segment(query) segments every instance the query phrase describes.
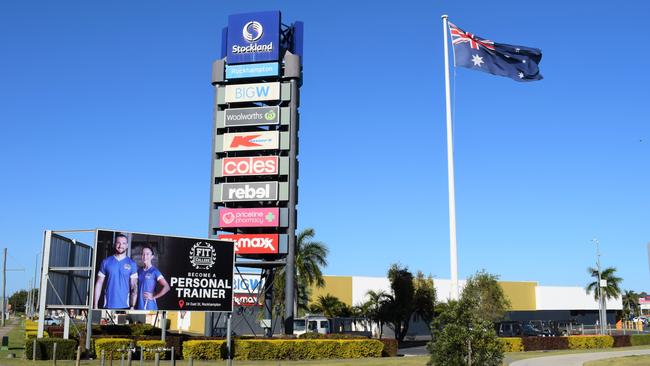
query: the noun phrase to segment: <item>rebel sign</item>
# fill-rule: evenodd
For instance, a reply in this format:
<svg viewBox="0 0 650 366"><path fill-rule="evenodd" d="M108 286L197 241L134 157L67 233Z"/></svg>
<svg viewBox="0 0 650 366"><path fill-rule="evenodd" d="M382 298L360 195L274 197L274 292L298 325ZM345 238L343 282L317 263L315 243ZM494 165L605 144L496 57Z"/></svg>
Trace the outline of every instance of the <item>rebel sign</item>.
<svg viewBox="0 0 650 366"><path fill-rule="evenodd" d="M228 158L221 159L222 165L222 172L223 176L237 176L260 175L278 175L278 164L279 160L277 156L262 156L260 157L250 157Z"/></svg>

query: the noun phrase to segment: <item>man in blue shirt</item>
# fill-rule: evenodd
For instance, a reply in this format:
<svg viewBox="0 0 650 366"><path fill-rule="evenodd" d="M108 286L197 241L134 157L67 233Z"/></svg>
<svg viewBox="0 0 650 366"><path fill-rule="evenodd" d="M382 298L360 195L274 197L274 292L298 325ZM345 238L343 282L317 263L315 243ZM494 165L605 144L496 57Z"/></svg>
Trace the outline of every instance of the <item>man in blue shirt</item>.
<svg viewBox="0 0 650 366"><path fill-rule="evenodd" d="M125 234L117 234L114 243L114 248L115 254L103 260L97 273L97 278L94 291L94 308L98 308L98 302L106 281L103 309L132 309L135 305L137 297L137 280L138 276L136 263L125 254L128 247L128 240Z"/></svg>
<svg viewBox="0 0 650 366"><path fill-rule="evenodd" d="M154 256L153 248L144 245L141 252L141 257L144 267L138 269L138 297L136 309L141 310L158 310L156 299L161 297L171 290L170 286L162 274L152 263ZM160 290L156 292L156 285L160 284Z"/></svg>

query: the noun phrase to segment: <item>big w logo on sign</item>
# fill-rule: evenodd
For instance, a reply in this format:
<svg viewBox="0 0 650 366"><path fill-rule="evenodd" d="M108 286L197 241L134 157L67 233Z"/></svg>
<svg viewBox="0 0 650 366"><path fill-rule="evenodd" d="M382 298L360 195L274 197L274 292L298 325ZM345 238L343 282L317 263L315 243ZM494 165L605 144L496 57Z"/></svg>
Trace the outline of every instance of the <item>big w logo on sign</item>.
<svg viewBox="0 0 650 366"><path fill-rule="evenodd" d="M265 61L277 61L279 58L281 13L278 11L256 12L255 13L237 14L229 16L227 35L227 55L226 60L228 64L234 64L249 63Z"/></svg>
<svg viewBox="0 0 650 366"><path fill-rule="evenodd" d="M229 103L276 100L280 99L280 82L272 82L270 83L240 84L236 85L227 85L225 88L225 102Z"/></svg>

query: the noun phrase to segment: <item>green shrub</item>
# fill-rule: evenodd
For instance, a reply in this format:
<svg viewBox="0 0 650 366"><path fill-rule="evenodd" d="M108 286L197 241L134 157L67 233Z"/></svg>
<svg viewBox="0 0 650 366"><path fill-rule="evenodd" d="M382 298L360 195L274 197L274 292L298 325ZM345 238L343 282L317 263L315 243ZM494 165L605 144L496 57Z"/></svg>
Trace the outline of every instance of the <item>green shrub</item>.
<svg viewBox="0 0 650 366"><path fill-rule="evenodd" d="M144 347L144 360L155 360L155 354L154 349L160 349L166 347L165 341L159 340L138 340L137 343L138 351L140 347ZM166 352L160 352L160 359L167 359Z"/></svg>
<svg viewBox="0 0 650 366"><path fill-rule="evenodd" d="M499 339L503 344L503 348L504 352L520 352L524 350L524 348L522 338L518 337L508 337L506 338L499 338Z"/></svg>
<svg viewBox="0 0 650 366"><path fill-rule="evenodd" d="M650 345L650 335L644 334L640 334L638 335L631 335L630 338L630 342L632 346L646 345Z"/></svg>
<svg viewBox="0 0 650 366"><path fill-rule="evenodd" d="M25 339L32 339L37 337L37 330L30 330L25 332ZM44 338L48 338L49 337L49 333L46 331L44 331L43 336Z"/></svg>
<svg viewBox="0 0 650 366"><path fill-rule="evenodd" d="M365 340L329 340L325 339L321 340L296 340L281 339L277 340L236 340L234 343L234 359L241 360L259 360L280 359L293 360L314 359L337 358L352 358L381 357L382 351L384 347L383 343L377 340L363 339Z"/></svg>
<svg viewBox="0 0 650 366"><path fill-rule="evenodd" d="M523 337L522 340L524 351L552 350L564 350L569 348L568 343L568 337Z"/></svg>
<svg viewBox="0 0 650 366"><path fill-rule="evenodd" d="M186 359L192 358L198 360L216 360L225 358L226 350L226 345L224 340L189 340L182 343L183 353L183 358Z"/></svg>
<svg viewBox="0 0 650 366"><path fill-rule="evenodd" d="M613 347L614 340L611 336L601 335L597 335L593 336L568 336L568 345L569 349L588 349L605 348L609 348Z"/></svg>
<svg viewBox="0 0 650 366"><path fill-rule="evenodd" d="M314 332L308 332L300 335L297 339L369 339L369 337L367 336L356 334L337 333L327 334L322 334Z"/></svg>
<svg viewBox="0 0 650 366"><path fill-rule="evenodd" d="M62 360L66 359L71 360L76 358L76 352L77 342L76 340L56 338L43 338L39 339L36 339L36 360L52 360L54 343L57 343L56 358ZM32 359L33 353L34 338L25 340L25 355L27 359Z"/></svg>
<svg viewBox="0 0 650 366"><path fill-rule="evenodd" d="M112 354L112 359L120 359L122 353L119 351L127 348L135 342L131 339L125 338L96 338L95 341L95 352L97 357L101 357L102 349L104 352L106 359L110 359Z"/></svg>
<svg viewBox="0 0 650 366"><path fill-rule="evenodd" d="M139 323L134 324L129 325L131 333L129 334L136 336L161 336L161 329L153 326L154 325Z"/></svg>
<svg viewBox="0 0 650 366"><path fill-rule="evenodd" d="M397 356L398 346L398 341L395 339L379 339L380 343L381 341L383 345L382 353L382 357L395 357Z"/></svg>

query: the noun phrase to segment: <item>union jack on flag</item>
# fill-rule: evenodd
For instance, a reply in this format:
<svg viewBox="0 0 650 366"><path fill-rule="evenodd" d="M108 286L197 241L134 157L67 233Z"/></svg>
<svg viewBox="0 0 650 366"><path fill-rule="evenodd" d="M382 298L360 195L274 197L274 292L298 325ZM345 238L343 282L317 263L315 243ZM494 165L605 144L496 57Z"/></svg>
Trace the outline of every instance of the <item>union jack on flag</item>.
<svg viewBox="0 0 650 366"><path fill-rule="evenodd" d="M509 77L517 81L531 81L544 79L539 71L538 65L542 58L541 49L498 43L479 37L472 33L466 32L449 21L449 26L454 52L454 59L455 65L489 73L496 75Z"/></svg>
<svg viewBox="0 0 650 366"><path fill-rule="evenodd" d="M449 25L451 32L452 40L452 44L455 45L461 43L469 42L470 48L478 50L481 46L494 51L494 42L487 40L481 39L477 37L471 33L463 31L450 22Z"/></svg>

